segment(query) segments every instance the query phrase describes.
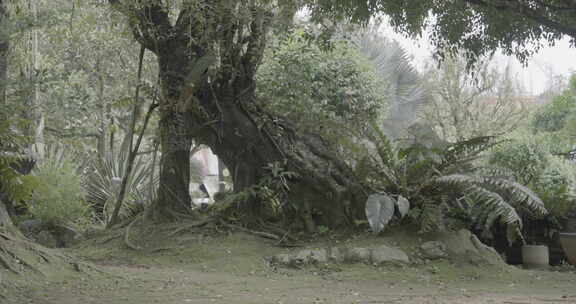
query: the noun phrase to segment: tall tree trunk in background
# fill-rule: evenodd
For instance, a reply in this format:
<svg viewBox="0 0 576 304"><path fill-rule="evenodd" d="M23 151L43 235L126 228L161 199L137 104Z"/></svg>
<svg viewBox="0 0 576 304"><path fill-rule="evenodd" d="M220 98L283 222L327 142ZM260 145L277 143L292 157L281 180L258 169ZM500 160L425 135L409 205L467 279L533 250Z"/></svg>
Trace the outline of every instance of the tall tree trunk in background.
<svg viewBox="0 0 576 304"><path fill-rule="evenodd" d="M98 59L95 65L96 78L97 80L97 97L100 111L99 115L100 125L98 129L97 144L97 148L98 156L100 160L104 160L106 155L107 149L107 138L109 126L108 127L109 119L109 107L104 98L104 80L102 74L100 62Z"/></svg>
<svg viewBox="0 0 576 304"><path fill-rule="evenodd" d="M314 230L315 220L320 220L323 225L336 226L346 223L350 218L351 212L365 196L349 167L332 153L330 144L317 135L303 133L286 120L266 112L255 100L255 75L266 45L267 34L273 21L272 10L264 6L228 1L215 1L209 9L203 10L191 6L182 8L175 24L171 23L168 13L160 1L150 1L139 6L130 5L118 0L109 0L112 4L129 16L129 21L137 40L157 55L163 96L160 106L161 165L159 199L153 206L159 216L188 209L190 198L188 193L190 148L193 138L210 147L226 165L230 172L237 192L252 187L271 174L268 168L270 164L282 165L286 170L297 173L299 177L290 181L289 201L301 212L309 230ZM316 211L317 218L312 218L311 211Z"/></svg>
<svg viewBox="0 0 576 304"><path fill-rule="evenodd" d="M4 105L6 101L6 86L8 67L8 55L10 43L8 39L9 33L2 31L8 27L4 25L7 21L8 13L5 6L4 0L0 0L0 64L0 105Z"/></svg>
<svg viewBox="0 0 576 304"><path fill-rule="evenodd" d="M45 149L44 131L45 125L45 120L39 93L39 55L38 30L34 27L30 32L29 43L30 61L27 70L28 79L32 82L32 87L29 93L29 98L28 102L31 110L28 114L31 119L31 126L29 129L29 135L32 140L33 155L39 159L44 159ZM38 23L38 2L41 0L29 0L28 4L34 23Z"/></svg>

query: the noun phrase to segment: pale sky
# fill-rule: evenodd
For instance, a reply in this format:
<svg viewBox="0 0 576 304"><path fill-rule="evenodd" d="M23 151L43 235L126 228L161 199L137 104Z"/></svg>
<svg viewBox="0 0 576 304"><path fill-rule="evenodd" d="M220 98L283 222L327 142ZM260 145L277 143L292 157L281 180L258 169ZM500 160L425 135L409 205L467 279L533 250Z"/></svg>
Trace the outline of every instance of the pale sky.
<svg viewBox="0 0 576 304"><path fill-rule="evenodd" d="M529 59L527 67L523 67L514 57L509 57L502 55L498 56L497 60L503 63L503 67L508 62L512 63L517 76L527 93L536 95L542 93L548 86L550 75L561 75L569 77L573 71L576 71L576 48L570 48L568 39L566 38L557 42L555 46L542 48L536 55ZM421 70L432 54L433 49L428 39L411 40L395 33L389 27L383 27L382 31L386 37L396 40L414 57L414 65Z"/></svg>

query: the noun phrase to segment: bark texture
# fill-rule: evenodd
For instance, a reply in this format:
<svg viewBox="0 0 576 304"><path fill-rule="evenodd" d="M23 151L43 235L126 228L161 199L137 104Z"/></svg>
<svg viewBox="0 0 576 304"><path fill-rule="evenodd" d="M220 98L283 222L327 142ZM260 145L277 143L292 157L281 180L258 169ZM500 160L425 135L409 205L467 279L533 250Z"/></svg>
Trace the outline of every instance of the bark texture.
<svg viewBox="0 0 576 304"><path fill-rule="evenodd" d="M4 103L6 96L6 85L8 65L8 56L9 46L8 33L0 32L0 103ZM4 1L7 0L0 0L0 28L6 28L5 25L7 21L8 15Z"/></svg>

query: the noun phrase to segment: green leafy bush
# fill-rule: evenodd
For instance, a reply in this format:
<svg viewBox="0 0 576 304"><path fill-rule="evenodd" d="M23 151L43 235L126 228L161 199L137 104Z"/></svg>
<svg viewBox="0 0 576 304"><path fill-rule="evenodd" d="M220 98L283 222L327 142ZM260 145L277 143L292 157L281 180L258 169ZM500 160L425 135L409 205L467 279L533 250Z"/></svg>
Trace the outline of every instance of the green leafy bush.
<svg viewBox="0 0 576 304"><path fill-rule="evenodd" d="M546 145L541 140L537 140L534 136L520 135L511 141L493 150L489 158L489 164L493 166L509 169L517 180L523 184L529 184L538 179L543 170L547 167L550 159L550 151Z"/></svg>
<svg viewBox="0 0 576 304"><path fill-rule="evenodd" d="M544 169L537 183L534 188L535 192L541 197L550 213L556 216L563 216L568 212L574 209L574 205L576 202L576 166L574 163L567 160L552 156L549 162L549 166Z"/></svg>
<svg viewBox="0 0 576 304"><path fill-rule="evenodd" d="M55 155L49 152L46 159L39 163L30 176L25 177L31 179L35 182L36 187L33 192L28 208L32 216L42 221L43 224L49 226L69 224L85 222L89 214L89 205L84 201L86 194L81 185L81 176L79 172L79 166L71 160L66 158L64 153Z"/></svg>
<svg viewBox="0 0 576 304"><path fill-rule="evenodd" d="M539 108L535 113L532 119L532 128L535 133L540 132L554 132L559 131L565 127L567 123L576 113L576 75L573 75L570 81L570 86L559 95L554 97L552 101Z"/></svg>
<svg viewBox="0 0 576 304"><path fill-rule="evenodd" d="M260 98L267 99L272 110L293 120L302 128L314 130L318 132L332 133L339 128L344 128L342 122L353 123L355 128L360 128L375 115L384 102L383 83L368 62L351 43L343 40L334 41L332 51L322 51L320 47L307 39L305 29L296 29L287 37L274 41L265 57L257 75L258 85L257 91Z"/></svg>
<svg viewBox="0 0 576 304"><path fill-rule="evenodd" d="M553 145L548 143L545 138L530 136L520 136L494 151L490 155L489 164L508 169L511 174L517 181L530 187L543 201L546 207L553 216L562 216L571 209L576 201L575 191L576 183L576 164L559 156L555 155L551 150L557 148Z"/></svg>

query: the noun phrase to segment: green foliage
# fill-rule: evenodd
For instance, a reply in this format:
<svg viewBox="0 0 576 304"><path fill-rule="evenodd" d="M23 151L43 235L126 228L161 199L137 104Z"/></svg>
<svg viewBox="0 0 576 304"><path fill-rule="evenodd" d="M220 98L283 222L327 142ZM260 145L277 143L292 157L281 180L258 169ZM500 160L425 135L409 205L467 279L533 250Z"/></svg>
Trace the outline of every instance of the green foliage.
<svg viewBox="0 0 576 304"><path fill-rule="evenodd" d="M534 191L541 197L550 213L558 217L561 217L574 210L574 206L576 203L576 166L573 162L557 157L550 157L549 164L541 173L537 182L533 187Z"/></svg>
<svg viewBox="0 0 576 304"><path fill-rule="evenodd" d="M380 89L379 80L363 58L354 47L344 40L335 41L333 49L329 52L324 52L316 45L307 40L304 29L296 29L285 38L277 40L267 53L257 76L258 84L258 93L261 98L267 100L270 108L275 112L289 117L304 129L319 131L326 133L332 132L337 128L343 129L342 121L361 128L369 118L374 116L383 103L383 93Z"/></svg>
<svg viewBox="0 0 576 304"><path fill-rule="evenodd" d="M275 162L267 164L266 168L266 176L260 179L258 183L242 191L234 193L217 193L214 198L216 202L215 211L221 215L234 219L244 216L242 208L237 208L244 204L248 203L252 209L251 211L255 212L259 215L261 219L276 219L285 212L289 208L297 208L297 205L289 203L286 199L290 191L289 182L298 177L297 173L290 171L286 169L286 163Z"/></svg>
<svg viewBox="0 0 576 304"><path fill-rule="evenodd" d="M397 212L402 219L407 213L410 207L409 201L400 195L397 198L391 197L383 193L377 193L369 196L366 202L365 210L367 219L373 232L378 233L384 229Z"/></svg>
<svg viewBox="0 0 576 304"><path fill-rule="evenodd" d="M114 154L107 154L104 159L93 160L88 167L86 171L83 186L87 194L87 202L95 209L97 217L104 222L109 222L113 209L116 203L117 195L120 188L121 179L127 164L128 154L121 152ZM153 168L151 162L142 157L137 157L134 163L131 175L128 179L126 187L126 194L121 208L119 214L120 219L132 217L143 210L146 204L155 199L158 185L158 177L151 178Z"/></svg>
<svg viewBox="0 0 576 304"><path fill-rule="evenodd" d="M528 185L543 200L546 207L552 215L561 216L571 209L571 206L575 203L576 171L576 165L572 162L562 158L553 154L553 149L558 147L549 141L542 137L526 136L520 136L515 140L511 141L492 152L489 158L489 163L496 166L509 170L510 174L516 180L523 184Z"/></svg>
<svg viewBox="0 0 576 304"><path fill-rule="evenodd" d="M375 74L381 79L381 91L388 107L386 113L381 112L380 121L386 134L392 139L405 137L408 128L415 123L422 111L423 106L430 102L430 92L425 86L418 72L414 67L409 54L395 41L386 38L380 31L380 23L368 27L355 30L350 34L350 40L357 46L359 50L366 58L370 65L374 67Z"/></svg>
<svg viewBox="0 0 576 304"><path fill-rule="evenodd" d="M570 82L570 86L559 95L553 98L552 101L540 107L534 114L531 122L532 128L534 133L543 132L556 132L566 128L571 129L567 132L573 133L575 129L574 126L574 121L576 118L576 75L572 75Z"/></svg>
<svg viewBox="0 0 576 304"><path fill-rule="evenodd" d="M34 182L23 178L19 172L13 166L19 162L25 161L30 161L27 156L17 153L25 143L25 138L16 132L17 120L9 120L7 116L8 112L0 112L0 192L7 196L9 200L17 202L23 200L29 199L35 184Z"/></svg>
<svg viewBox="0 0 576 304"><path fill-rule="evenodd" d="M36 186L35 187L30 201L27 205L29 211L33 217L41 220L44 225L57 225L72 224L84 222L89 215L89 206L85 201L86 193L82 187L79 166L63 148L50 149L51 153L47 153L45 159L38 163L30 175L25 177L34 181Z"/></svg>
<svg viewBox="0 0 576 304"><path fill-rule="evenodd" d="M427 105L424 118L438 133L443 140L454 142L481 136L498 136L508 133L517 128L520 123L526 119L527 111L517 83L508 65L501 73L492 57L481 58L472 70L467 70L466 61L463 55L449 57L439 65L432 63L425 74L431 94L431 100Z"/></svg>
<svg viewBox="0 0 576 304"><path fill-rule="evenodd" d="M496 166L509 169L518 181L524 184L529 184L538 178L540 174L548 165L550 151L548 147L544 144L542 140L538 140L534 137L525 136L521 136L501 146L491 152L489 159L489 163Z"/></svg>
<svg viewBox="0 0 576 304"><path fill-rule="evenodd" d="M466 50L469 64L472 64L483 55L502 49L504 53L515 56L521 61L525 61L543 45L553 43L564 35L575 37L573 24L575 3L561 0L543 1L500 0L486 1L457 0L453 1L430 1L379 0L333 1L327 0L315 1L309 0L304 2L318 21L328 18L332 20L348 20L365 23L374 17L382 14L387 15L391 24L397 31L416 38L428 30L431 42L436 46L437 55L442 57L448 52L459 50Z"/></svg>

